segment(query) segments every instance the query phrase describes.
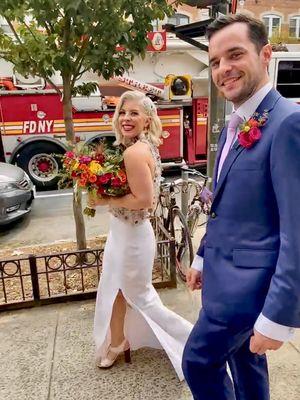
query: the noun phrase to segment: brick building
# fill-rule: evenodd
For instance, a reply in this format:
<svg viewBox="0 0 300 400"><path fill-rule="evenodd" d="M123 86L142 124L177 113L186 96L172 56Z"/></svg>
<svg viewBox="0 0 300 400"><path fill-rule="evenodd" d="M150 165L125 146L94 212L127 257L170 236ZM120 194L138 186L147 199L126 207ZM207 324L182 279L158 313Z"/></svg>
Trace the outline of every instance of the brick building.
<svg viewBox="0 0 300 400"><path fill-rule="evenodd" d="M264 21L268 31L269 37L275 34L281 34L286 38L288 37L293 40L300 43L300 0L240 0L238 3L237 12L247 12L256 17ZM207 18L208 14L208 10L202 9L202 10L185 5L180 5L173 17L169 18L168 21L177 25L195 21Z"/></svg>
<svg viewBox="0 0 300 400"><path fill-rule="evenodd" d="M268 31L269 37L279 32L285 37L294 38L300 42L300 4L299 0L250 0L242 1L244 0L238 2L238 11L247 11L258 18L264 21Z"/></svg>

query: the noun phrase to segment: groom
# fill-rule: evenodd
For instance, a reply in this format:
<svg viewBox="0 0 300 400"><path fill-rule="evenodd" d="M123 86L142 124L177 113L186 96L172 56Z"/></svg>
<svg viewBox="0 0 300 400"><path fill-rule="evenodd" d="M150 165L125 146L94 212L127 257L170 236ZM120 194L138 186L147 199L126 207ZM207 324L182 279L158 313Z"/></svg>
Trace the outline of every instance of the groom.
<svg viewBox="0 0 300 400"><path fill-rule="evenodd" d="M268 372L265 351L275 350L292 337L294 329L300 325L300 107L282 97L269 83L268 73L271 51L264 25L260 21L244 15L233 15L219 18L208 27L209 55L213 81L225 98L233 102L234 110L227 127L221 132L214 176L214 195L206 234L202 241L188 275L188 285L192 290L203 287L202 296L203 308L186 345L183 357L183 371L195 400L269 400ZM227 362L230 368L231 380L227 372Z"/></svg>

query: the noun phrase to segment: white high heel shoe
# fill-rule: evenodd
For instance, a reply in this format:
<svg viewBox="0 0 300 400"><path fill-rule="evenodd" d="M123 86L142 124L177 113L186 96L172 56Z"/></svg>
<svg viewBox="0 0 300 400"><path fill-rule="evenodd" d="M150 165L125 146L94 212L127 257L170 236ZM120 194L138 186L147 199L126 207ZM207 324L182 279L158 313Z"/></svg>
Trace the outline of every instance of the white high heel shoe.
<svg viewBox="0 0 300 400"><path fill-rule="evenodd" d="M97 366L100 368L110 368L114 364L118 357L123 351L126 364L131 362L131 358L129 342L125 339L124 339L122 343L118 346L117 347L113 347L109 346L105 358L101 359L99 364L98 362ZM109 353L113 353L113 358L109 358L108 355Z"/></svg>

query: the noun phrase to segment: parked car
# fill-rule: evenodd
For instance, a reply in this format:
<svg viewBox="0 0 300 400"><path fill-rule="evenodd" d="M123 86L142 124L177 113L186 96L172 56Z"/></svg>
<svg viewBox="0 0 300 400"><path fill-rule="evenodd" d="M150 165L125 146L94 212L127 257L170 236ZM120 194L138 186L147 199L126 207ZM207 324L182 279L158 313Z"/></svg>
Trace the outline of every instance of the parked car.
<svg viewBox="0 0 300 400"><path fill-rule="evenodd" d="M6 225L20 218L30 212L32 201L34 197L34 187L25 171L18 167L17 166L0 162L0 225Z"/></svg>

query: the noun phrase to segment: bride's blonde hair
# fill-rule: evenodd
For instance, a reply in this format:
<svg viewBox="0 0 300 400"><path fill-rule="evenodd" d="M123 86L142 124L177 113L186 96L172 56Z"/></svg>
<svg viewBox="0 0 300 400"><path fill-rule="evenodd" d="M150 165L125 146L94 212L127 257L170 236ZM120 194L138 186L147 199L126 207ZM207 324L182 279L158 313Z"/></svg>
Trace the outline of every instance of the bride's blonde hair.
<svg viewBox="0 0 300 400"><path fill-rule="evenodd" d="M160 139L162 135L162 125L160 120L157 114L157 110L155 105L151 99L142 93L137 91L126 91L121 96L115 111L112 122L114 133L115 131L116 138L115 145L126 144L118 123L120 111L126 101L137 101L142 108L144 113L150 119L149 123L149 127L138 136L140 137L144 137L150 140L154 145L158 146L162 143Z"/></svg>

